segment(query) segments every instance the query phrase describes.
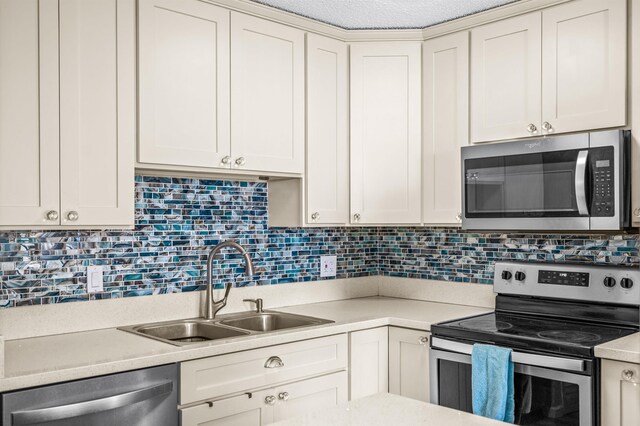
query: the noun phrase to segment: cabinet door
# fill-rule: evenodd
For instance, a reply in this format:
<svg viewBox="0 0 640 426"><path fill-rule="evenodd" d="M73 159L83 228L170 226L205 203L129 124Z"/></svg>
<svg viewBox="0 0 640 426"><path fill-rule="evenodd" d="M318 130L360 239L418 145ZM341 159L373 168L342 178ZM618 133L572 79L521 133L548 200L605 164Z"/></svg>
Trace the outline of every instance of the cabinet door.
<svg viewBox="0 0 640 426"><path fill-rule="evenodd" d="M261 171L304 173L304 31L240 13L231 12L231 19L231 120L233 168Z"/></svg>
<svg viewBox="0 0 640 426"><path fill-rule="evenodd" d="M59 137L58 76L58 4L56 0L1 0L0 5L0 226L59 225ZM51 212L51 220L47 220L47 212Z"/></svg>
<svg viewBox="0 0 640 426"><path fill-rule="evenodd" d="M320 411L347 402L348 377L346 372L332 374L285 385L276 388L273 394L278 400L274 407L273 421L276 422L287 419L300 417L308 413Z"/></svg>
<svg viewBox="0 0 640 426"><path fill-rule="evenodd" d="M603 360L601 374L601 424L604 426L637 426L640 422L640 365L607 360Z"/></svg>
<svg viewBox="0 0 640 426"><path fill-rule="evenodd" d="M348 60L346 43L317 35L307 34L307 159L306 172L307 200L306 219L307 223L330 224L343 224L349 222L349 152L348 129Z"/></svg>
<svg viewBox="0 0 640 426"><path fill-rule="evenodd" d="M471 39L471 142L489 141L539 135L541 116L541 14L536 12L496 22L473 29Z"/></svg>
<svg viewBox="0 0 640 426"><path fill-rule="evenodd" d="M181 426L259 426L268 424L273 422L273 407L265 402L265 398L274 393L273 389L267 389L256 392L249 392L230 398L224 399L202 404L188 408L180 409Z"/></svg>
<svg viewBox="0 0 640 426"><path fill-rule="evenodd" d="M421 219L421 75L421 44L410 42L388 43L367 43L351 44L351 219L353 223L383 224L400 223L419 223Z"/></svg>
<svg viewBox="0 0 640 426"><path fill-rule="evenodd" d="M395 394L423 401L429 402L429 332L393 327L389 327L389 392Z"/></svg>
<svg viewBox="0 0 640 426"><path fill-rule="evenodd" d="M423 222L427 224L459 224L461 216L461 147L469 143L469 35L467 31L427 41L423 45L424 82L423 87L424 140L423 149Z"/></svg>
<svg viewBox="0 0 640 426"><path fill-rule="evenodd" d="M627 63L626 0L580 0L547 9L542 12L543 31L542 38L543 60L543 121L551 125L550 132L568 132L626 125L626 71ZM543 122L543 129L547 127Z"/></svg>
<svg viewBox="0 0 640 426"><path fill-rule="evenodd" d="M380 327L378 328L354 332L350 333L350 400L352 400L377 393L388 391L388 327Z"/></svg>
<svg viewBox="0 0 640 426"><path fill-rule="evenodd" d="M120 225L134 225L134 201L135 111L135 0L60 0L60 164L62 224L87 226Z"/></svg>
<svg viewBox="0 0 640 426"><path fill-rule="evenodd" d="M145 163L230 168L230 146L229 11L197 0L139 0L139 127L138 160Z"/></svg>

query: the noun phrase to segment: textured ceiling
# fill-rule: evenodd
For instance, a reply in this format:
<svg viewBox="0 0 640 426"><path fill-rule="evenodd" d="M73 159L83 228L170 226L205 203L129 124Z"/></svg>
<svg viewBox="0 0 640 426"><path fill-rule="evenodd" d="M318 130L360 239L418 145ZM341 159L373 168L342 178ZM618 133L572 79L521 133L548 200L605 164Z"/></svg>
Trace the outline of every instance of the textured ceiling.
<svg viewBox="0 0 640 426"><path fill-rule="evenodd" d="M372 29L423 28L517 1L518 0L251 0L259 3L264 4L346 29Z"/></svg>

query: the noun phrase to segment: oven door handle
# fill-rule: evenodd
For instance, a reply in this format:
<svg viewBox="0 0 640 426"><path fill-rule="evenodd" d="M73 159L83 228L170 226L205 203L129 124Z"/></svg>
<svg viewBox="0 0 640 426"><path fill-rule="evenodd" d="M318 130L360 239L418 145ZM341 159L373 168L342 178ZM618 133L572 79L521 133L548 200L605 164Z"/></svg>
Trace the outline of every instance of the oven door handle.
<svg viewBox="0 0 640 426"><path fill-rule="evenodd" d="M512 360L514 363L541 367L545 368L558 369L577 372L584 372L584 360L565 358L525 353L512 351ZM432 348L447 350L453 352L471 355L472 353L473 345L443 339L436 337L432 337Z"/></svg>
<svg viewBox="0 0 640 426"><path fill-rule="evenodd" d="M587 163L589 152L587 149L579 152L576 162L575 177L575 192L578 211L581 216L585 216L589 214L587 202L586 187L586 177Z"/></svg>

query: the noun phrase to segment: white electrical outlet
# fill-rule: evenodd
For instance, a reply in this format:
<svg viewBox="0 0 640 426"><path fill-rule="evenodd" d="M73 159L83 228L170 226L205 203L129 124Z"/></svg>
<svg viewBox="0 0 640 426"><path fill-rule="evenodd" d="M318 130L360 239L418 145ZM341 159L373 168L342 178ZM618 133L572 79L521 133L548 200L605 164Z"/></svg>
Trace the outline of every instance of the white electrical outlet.
<svg viewBox="0 0 640 426"><path fill-rule="evenodd" d="M104 291L103 282L103 266L99 265L95 266L87 266L87 292L90 293L100 292Z"/></svg>
<svg viewBox="0 0 640 426"><path fill-rule="evenodd" d="M335 277L336 275L337 263L336 256L321 256L320 264L321 272L321 277Z"/></svg>

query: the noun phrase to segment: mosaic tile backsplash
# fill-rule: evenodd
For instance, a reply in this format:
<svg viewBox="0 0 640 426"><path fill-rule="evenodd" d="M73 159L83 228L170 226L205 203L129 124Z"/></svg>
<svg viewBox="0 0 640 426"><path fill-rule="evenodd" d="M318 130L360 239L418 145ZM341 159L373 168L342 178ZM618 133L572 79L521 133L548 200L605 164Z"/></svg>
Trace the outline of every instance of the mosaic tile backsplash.
<svg viewBox="0 0 640 426"><path fill-rule="evenodd" d="M491 283L493 261L500 259L639 265L640 238L636 235L513 235L465 233L455 229L431 228L269 228L267 224L267 184L263 182L245 182L136 176L136 226L134 230L93 231L17 232L0 232L0 307L53 303L204 290L206 257L209 248L221 241L234 238L246 247L254 260L256 274L251 280L244 277L241 259L231 251L214 265L214 281L220 288L227 279L232 279L235 286L260 285L319 280L319 258L325 254L336 254L338 259L337 278L383 274L387 275L480 283ZM104 269L104 293L86 294L86 267L90 265L102 265Z"/></svg>

